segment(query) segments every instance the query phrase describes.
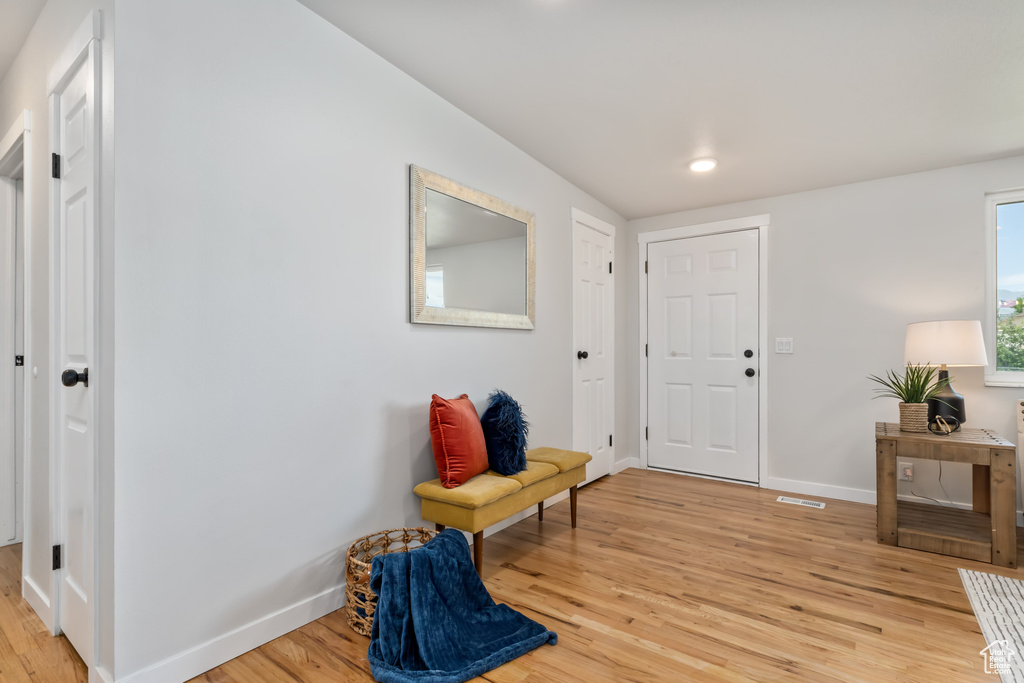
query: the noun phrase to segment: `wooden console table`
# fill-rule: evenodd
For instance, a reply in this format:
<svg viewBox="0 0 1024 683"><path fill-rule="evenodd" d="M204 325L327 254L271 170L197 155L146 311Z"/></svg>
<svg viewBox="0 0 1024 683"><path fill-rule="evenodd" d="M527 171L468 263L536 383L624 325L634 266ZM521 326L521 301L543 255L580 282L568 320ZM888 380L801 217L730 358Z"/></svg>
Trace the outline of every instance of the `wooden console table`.
<svg viewBox="0 0 1024 683"><path fill-rule="evenodd" d="M900 432L898 423L876 423L877 489L877 530L879 543L956 556L1012 568L1017 566L1016 545L1016 446L1012 443L988 429L963 429L947 436L919 433ZM973 511L897 500L897 459L914 458L973 464Z"/></svg>

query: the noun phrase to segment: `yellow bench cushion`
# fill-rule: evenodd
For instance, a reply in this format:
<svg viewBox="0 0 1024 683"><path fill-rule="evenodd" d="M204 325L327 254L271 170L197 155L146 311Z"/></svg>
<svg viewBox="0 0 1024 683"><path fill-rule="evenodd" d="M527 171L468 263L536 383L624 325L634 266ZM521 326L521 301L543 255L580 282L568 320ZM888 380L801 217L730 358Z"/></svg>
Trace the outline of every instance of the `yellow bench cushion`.
<svg viewBox="0 0 1024 683"><path fill-rule="evenodd" d="M529 462L528 460L526 469L518 473L511 475L507 475L507 478L513 479L518 482L523 487L525 487L548 478L559 473L559 469L554 465L543 462ZM494 476L505 476L489 470L487 474Z"/></svg>
<svg viewBox="0 0 1024 683"><path fill-rule="evenodd" d="M497 476L486 473L476 476L460 486L448 489L443 486L440 479L436 479L419 484L414 488L414 493L424 499L435 500L469 509L477 509L518 491L522 488L522 484L511 477Z"/></svg>
<svg viewBox="0 0 1024 683"><path fill-rule="evenodd" d="M559 449L548 447L542 447L526 451L527 462L537 462L550 464L556 466L559 472L565 472L584 465L592 460L592 456L586 453Z"/></svg>

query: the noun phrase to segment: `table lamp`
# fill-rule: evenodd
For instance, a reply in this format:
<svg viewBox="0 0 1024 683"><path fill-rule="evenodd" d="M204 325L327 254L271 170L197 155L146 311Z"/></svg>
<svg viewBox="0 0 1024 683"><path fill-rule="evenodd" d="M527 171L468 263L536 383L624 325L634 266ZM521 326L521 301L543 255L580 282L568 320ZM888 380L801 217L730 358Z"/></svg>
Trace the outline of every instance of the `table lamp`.
<svg viewBox="0 0 1024 683"><path fill-rule="evenodd" d="M948 367L985 366L988 362L980 321L974 320L950 320L912 323L906 327L905 364L924 365L940 365L939 379L949 379ZM966 422L965 399L947 383L934 398L929 400L928 422L934 421L936 416L956 418L960 423Z"/></svg>

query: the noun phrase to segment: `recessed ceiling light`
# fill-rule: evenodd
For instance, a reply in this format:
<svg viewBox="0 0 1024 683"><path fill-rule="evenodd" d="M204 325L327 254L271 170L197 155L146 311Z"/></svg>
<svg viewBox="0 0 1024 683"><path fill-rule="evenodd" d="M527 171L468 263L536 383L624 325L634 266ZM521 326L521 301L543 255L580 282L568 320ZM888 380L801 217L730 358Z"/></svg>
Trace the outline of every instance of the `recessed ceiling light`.
<svg viewBox="0 0 1024 683"><path fill-rule="evenodd" d="M695 160L690 163L690 169L695 172L706 172L715 168L717 164L717 160L713 158L701 158Z"/></svg>

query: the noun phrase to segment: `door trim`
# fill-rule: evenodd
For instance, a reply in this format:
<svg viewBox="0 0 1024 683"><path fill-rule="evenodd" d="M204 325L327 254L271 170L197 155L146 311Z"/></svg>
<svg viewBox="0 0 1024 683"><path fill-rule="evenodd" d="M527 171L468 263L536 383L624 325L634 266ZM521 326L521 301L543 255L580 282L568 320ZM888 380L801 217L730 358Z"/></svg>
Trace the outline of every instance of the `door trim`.
<svg viewBox="0 0 1024 683"><path fill-rule="evenodd" d="M647 258L647 245L651 243L757 229L759 238L758 359L759 363L758 412L758 449L759 453L758 476L759 486L764 487L769 480L768 422L769 345L768 340L768 238L770 223L770 213L753 216L638 233L638 300L639 305L638 346L638 373L639 401L638 448L641 469L648 469L648 441L646 437L648 414L648 391L647 358L644 352L648 341L648 292L645 265Z"/></svg>
<svg viewBox="0 0 1024 683"><path fill-rule="evenodd" d="M52 626L52 604L27 570L29 559L37 541L31 534L32 511L30 497L30 475L29 458L33 452L31 420L32 412L32 379L29 368L38 361L31 356L33 323L32 318L32 256L31 248L35 189L32 136L32 113L25 108L0 142L0 175L8 176L15 172L20 164L23 181L23 238L18 247L21 252L23 268L20 276L23 282L22 287L23 330L22 347L28 363L23 370L24 377L22 397L23 407L21 428L23 432L21 452L15 455L22 460L22 539L23 547L22 576L22 595L48 628Z"/></svg>
<svg viewBox="0 0 1024 683"><path fill-rule="evenodd" d="M571 208L571 228L569 232L571 254L575 247L575 225L579 223L611 238L610 259L614 265L615 259L615 226L590 215L576 208ZM615 274L613 269L609 276L609 290L612 294L611 311L612 317L610 322L611 330L609 342L609 393L611 397L611 429L614 436L616 415L615 404L615 329L614 323L615 305ZM572 259L573 266L570 270L570 295L572 302L572 311L570 319L573 329L570 339L572 346L565 356L570 359L576 347L575 330L575 255ZM572 389L573 403L571 415L573 420L572 430L575 434L575 394L578 371L577 363L572 362ZM615 450L614 445L609 447L609 474L613 476L616 472ZM573 450L579 449L574 439Z"/></svg>
<svg viewBox="0 0 1024 683"><path fill-rule="evenodd" d="M52 153L59 152L59 99L56 92L64 88L80 67L90 68L94 105L93 132L95 147L92 171L94 238L96 242L93 251L94 304L93 313L94 356L90 368L90 395L93 413L93 482L92 537L93 561L89 619L92 629L89 653L78 652L92 673L96 669L98 658L98 632L99 560L100 556L98 511L99 459L98 425L104 385L99 350L101 283L99 262L103 203L101 183L102 136L102 75L100 42L103 22L100 10L92 10L76 31L50 70L47 80L48 104L50 118L49 148ZM60 437L60 402L57 394L62 388L59 382L59 351L60 309L58 297L60 282L60 244L58 240L60 208L60 180L51 178L49 184L49 232L48 255L50 269L48 322L49 326L48 373L47 392L50 398L48 422L49 442L50 510L51 546L64 542L61 524ZM56 635L63 631L60 622L60 570L52 572L51 585L52 633Z"/></svg>
<svg viewBox="0 0 1024 683"><path fill-rule="evenodd" d="M22 267L20 272L7 274L15 308L10 313L13 323L20 306L22 317L21 354L28 355L30 329L29 324L28 289L31 281L26 271L30 265L28 248L33 180L31 178L31 112L25 108L18 116L15 122L0 141L0 176L11 179L20 176L22 183L21 207L23 230L20 241L16 244L17 253L11 253L15 261L21 255ZM25 543L25 531L27 527L27 456L31 432L29 425L31 383L25 367L22 371L23 376L21 396L14 399L21 402L21 422L14 427L21 435L21 450L17 448L16 437L13 455L16 473L20 465L22 476L20 488L21 509L16 511L15 525L16 533L14 543ZM14 206L8 217L11 239L15 239L18 227L16 210ZM18 353L18 341L12 325L10 341L16 342L4 362L13 362L12 356ZM26 575L25 568L27 553L23 553L22 577ZM16 300L17 284L21 285L21 301Z"/></svg>

